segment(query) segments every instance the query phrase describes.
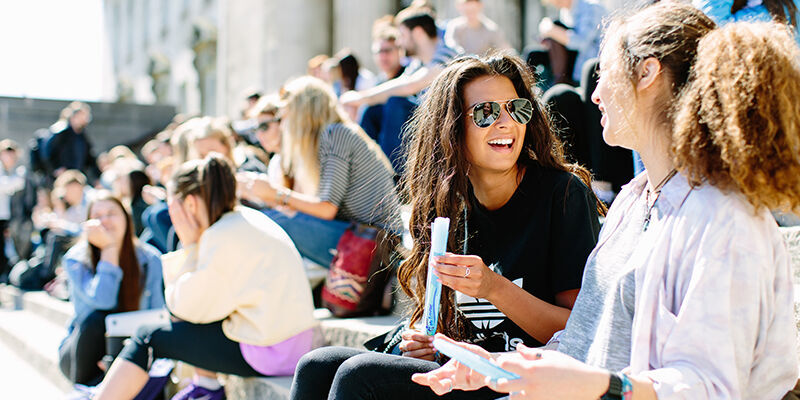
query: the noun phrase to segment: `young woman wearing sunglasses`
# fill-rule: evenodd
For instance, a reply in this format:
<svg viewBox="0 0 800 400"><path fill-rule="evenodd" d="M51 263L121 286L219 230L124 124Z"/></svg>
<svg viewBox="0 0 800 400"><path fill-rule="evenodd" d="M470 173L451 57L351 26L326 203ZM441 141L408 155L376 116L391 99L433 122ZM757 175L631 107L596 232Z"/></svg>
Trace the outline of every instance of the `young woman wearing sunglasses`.
<svg viewBox="0 0 800 400"><path fill-rule="evenodd" d="M585 260L596 241L598 211L604 211L589 189L589 172L564 160L560 144L552 133L545 110L529 90L535 83L523 61L513 56L499 55L488 58L467 57L451 63L434 82L424 103L413 117L404 188L412 207L410 227L414 243L411 253L399 270L400 284L413 302L409 326L398 346L401 356L341 348L324 348L306 355L299 364L292 390L292 399L436 398L431 389L411 383L411 374L438 368L430 338L412 328L419 325L423 311L430 242L430 224L436 216L450 217L451 223L448 251L434 266L444 287L438 331L477 343L491 351L513 350L519 344L540 345L564 327L579 289ZM498 394L486 388L476 398L496 399ZM464 393L452 393L445 398L459 398Z"/></svg>
<svg viewBox="0 0 800 400"><path fill-rule="evenodd" d="M790 257L769 208L800 208L800 70L796 61L800 55L789 30L776 24L733 23L719 29L703 12L680 2L660 2L635 14L617 19L609 26L600 56L601 76L592 99L603 113L604 140L640 152L647 169L624 188L610 209L598 245L587 262L583 286L556 351L523 348L498 356L498 364L522 378L497 382L494 389L512 393L510 399L781 399L797 380L796 333ZM435 372L414 376L416 382L433 387L438 393L479 388L487 383L481 375L453 361ZM488 358L486 351L474 346L462 345Z"/></svg>

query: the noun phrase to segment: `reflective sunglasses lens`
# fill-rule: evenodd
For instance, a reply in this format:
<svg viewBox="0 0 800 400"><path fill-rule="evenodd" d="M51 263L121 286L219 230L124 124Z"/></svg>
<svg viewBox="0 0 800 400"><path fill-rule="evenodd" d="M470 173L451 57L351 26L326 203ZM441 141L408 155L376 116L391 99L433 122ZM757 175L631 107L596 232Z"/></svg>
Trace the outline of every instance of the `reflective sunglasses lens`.
<svg viewBox="0 0 800 400"><path fill-rule="evenodd" d="M510 114L515 121L521 124L527 124L531 120L533 112L533 108L531 103L528 99L524 99L520 98L520 99L511 100L511 101L507 103L507 108Z"/></svg>
<svg viewBox="0 0 800 400"><path fill-rule="evenodd" d="M499 116L500 112L500 105L495 102L484 102L476 105L473 109L473 120L478 127L485 128L493 124Z"/></svg>

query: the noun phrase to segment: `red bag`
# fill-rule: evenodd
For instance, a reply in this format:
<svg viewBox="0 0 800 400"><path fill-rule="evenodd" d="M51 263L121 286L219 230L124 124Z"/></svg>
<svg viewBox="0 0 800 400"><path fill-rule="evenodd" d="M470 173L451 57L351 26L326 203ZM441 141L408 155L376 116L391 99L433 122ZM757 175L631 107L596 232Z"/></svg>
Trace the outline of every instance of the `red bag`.
<svg viewBox="0 0 800 400"><path fill-rule="evenodd" d="M336 253L332 262L322 290L322 304L338 317L350 317L381 314L388 313L390 307L383 306L384 293L391 278L391 263L396 245L399 241L396 236L374 227L355 224L346 230L337 244Z"/></svg>

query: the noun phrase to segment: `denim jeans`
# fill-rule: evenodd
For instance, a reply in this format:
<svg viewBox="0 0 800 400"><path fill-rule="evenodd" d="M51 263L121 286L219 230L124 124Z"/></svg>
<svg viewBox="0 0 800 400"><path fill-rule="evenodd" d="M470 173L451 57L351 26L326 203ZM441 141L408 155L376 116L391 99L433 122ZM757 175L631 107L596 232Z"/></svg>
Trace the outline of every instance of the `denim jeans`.
<svg viewBox="0 0 800 400"><path fill-rule="evenodd" d="M268 208L261 210L285 230L294 243L301 255L322 266L327 268L333 260L332 250L335 250L340 238L348 227L351 222L336 220L326 220L298 212L291 216L277 210Z"/></svg>
<svg viewBox="0 0 800 400"><path fill-rule="evenodd" d="M290 393L290 399L317 400L328 400L405 399L445 399L449 400L462 399L496 399L504 396L487 388L469 392L455 390L440 397L427 387L419 385L411 381L411 374L428 372L440 366L435 362L344 347L324 347L306 354L299 361Z"/></svg>

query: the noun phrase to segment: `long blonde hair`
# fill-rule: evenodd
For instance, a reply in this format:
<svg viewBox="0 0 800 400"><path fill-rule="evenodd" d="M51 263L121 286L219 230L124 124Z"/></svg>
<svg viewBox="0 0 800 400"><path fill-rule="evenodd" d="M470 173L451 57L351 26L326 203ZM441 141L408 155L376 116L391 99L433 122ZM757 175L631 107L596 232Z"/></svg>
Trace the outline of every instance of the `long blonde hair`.
<svg viewBox="0 0 800 400"><path fill-rule="evenodd" d="M282 134L281 165L285 174L296 181L300 181L305 188L316 190L319 184L320 170L318 154L319 138L326 126L335 123L354 125L349 119L344 111L338 106L338 100L330 86L322 80L309 76L305 76L289 81L284 88L283 99L285 103L281 118Z"/></svg>

